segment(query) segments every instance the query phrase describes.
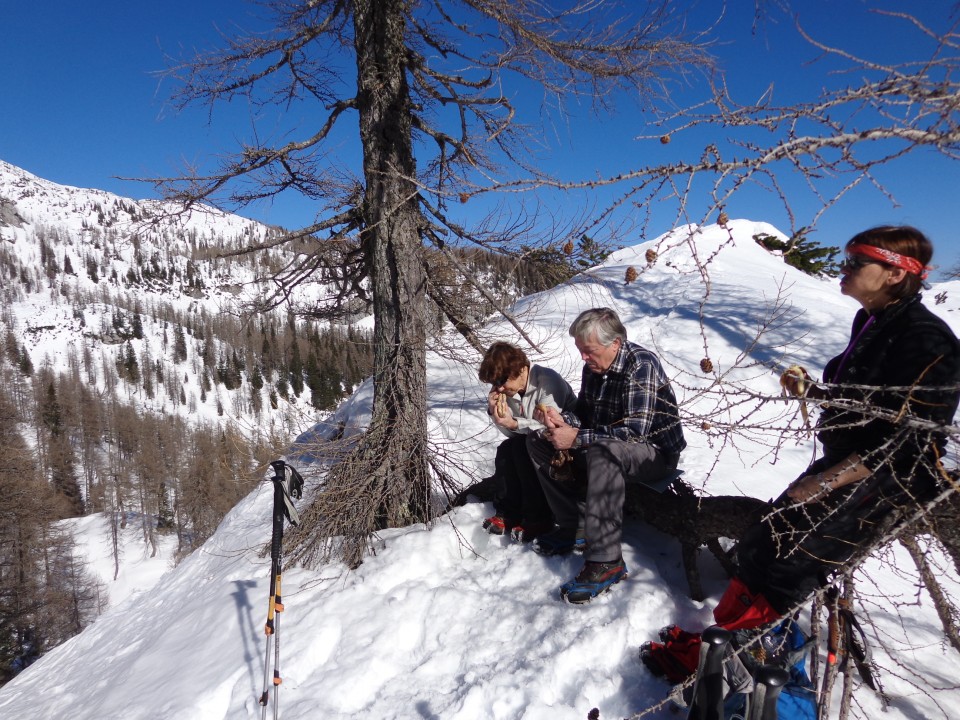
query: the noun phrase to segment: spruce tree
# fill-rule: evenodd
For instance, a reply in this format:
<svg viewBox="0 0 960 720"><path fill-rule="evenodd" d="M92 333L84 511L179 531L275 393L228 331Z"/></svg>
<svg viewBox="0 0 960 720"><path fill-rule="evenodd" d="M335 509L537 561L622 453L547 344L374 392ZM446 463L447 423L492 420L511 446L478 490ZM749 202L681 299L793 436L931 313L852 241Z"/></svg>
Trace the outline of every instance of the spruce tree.
<svg viewBox="0 0 960 720"><path fill-rule="evenodd" d="M40 407L40 417L48 432L46 440L46 456L52 485L60 500L57 514L63 518L83 515L84 504L76 473L74 456L68 432L65 426L63 409L58 399L54 381L49 380Z"/></svg>
<svg viewBox="0 0 960 720"><path fill-rule="evenodd" d="M143 328L141 315L139 313L135 312L133 317L132 326L133 337L137 339L144 339L144 332Z"/></svg>
<svg viewBox="0 0 960 720"><path fill-rule="evenodd" d="M32 376L34 368L28 351L26 345L23 345L22 351L20 355L20 360L18 366L20 372L26 376Z"/></svg>
<svg viewBox="0 0 960 720"><path fill-rule="evenodd" d="M131 343L127 342L125 345L125 353L123 363L126 375L126 379L130 382L136 384L140 382L141 378L139 365Z"/></svg>
<svg viewBox="0 0 960 720"><path fill-rule="evenodd" d="M289 373L290 373L290 384L294 394L297 398L302 393L304 388L303 365L300 354L298 342L294 339L291 350L291 357Z"/></svg>
<svg viewBox="0 0 960 720"><path fill-rule="evenodd" d="M808 230L802 227L792 237L785 241L771 235L763 234L754 235L753 240L768 250L780 252L784 262L812 276L823 276L836 277L839 273L839 264L835 258L840 252L839 247L829 246L822 246L806 237Z"/></svg>

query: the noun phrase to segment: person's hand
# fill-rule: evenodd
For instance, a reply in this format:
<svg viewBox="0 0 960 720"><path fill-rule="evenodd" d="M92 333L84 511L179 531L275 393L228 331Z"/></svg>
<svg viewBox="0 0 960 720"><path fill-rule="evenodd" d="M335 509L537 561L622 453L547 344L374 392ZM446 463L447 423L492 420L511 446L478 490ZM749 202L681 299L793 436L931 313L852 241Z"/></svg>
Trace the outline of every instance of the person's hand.
<svg viewBox="0 0 960 720"><path fill-rule="evenodd" d="M544 413L544 424L547 426L543 433L543 437L549 441L556 450L564 450L572 448L575 442L579 432L578 428L568 424L554 408L548 408Z"/></svg>
<svg viewBox="0 0 960 720"><path fill-rule="evenodd" d="M578 428L568 425L564 425L546 429L543 434L546 439L558 450L563 450L572 448L575 442L579 432Z"/></svg>
<svg viewBox="0 0 960 720"><path fill-rule="evenodd" d="M488 412L495 425L510 430L514 430L518 427L518 423L514 418L511 410L506 401L506 394L492 390L488 395Z"/></svg>
<svg viewBox="0 0 960 720"><path fill-rule="evenodd" d="M543 424L548 428L562 427L567 425L566 421L555 407L543 405L537 405L534 414L534 418Z"/></svg>
<svg viewBox="0 0 960 720"><path fill-rule="evenodd" d="M806 502L812 499L825 494L830 490L826 484L822 473L814 473L816 474L806 475L801 477L796 480L787 488L786 493L788 497L799 502Z"/></svg>
<svg viewBox="0 0 960 720"><path fill-rule="evenodd" d="M495 417L498 415L500 403L503 394L495 390L491 390L488 394L488 413L491 417Z"/></svg>

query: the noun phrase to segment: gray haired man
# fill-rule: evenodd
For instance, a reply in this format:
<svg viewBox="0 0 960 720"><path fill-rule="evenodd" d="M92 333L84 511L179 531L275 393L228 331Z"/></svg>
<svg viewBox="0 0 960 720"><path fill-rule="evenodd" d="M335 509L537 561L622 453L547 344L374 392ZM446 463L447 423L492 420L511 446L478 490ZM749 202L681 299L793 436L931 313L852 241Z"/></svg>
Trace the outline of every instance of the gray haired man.
<svg viewBox="0 0 960 720"><path fill-rule="evenodd" d="M658 358L651 352L627 339L626 330L615 312L608 308L596 308L581 312L569 329L584 362L581 386L574 413L559 413L553 408L540 413L546 429L535 436L528 436L528 449L559 527L535 541L536 552L547 555L567 553L578 545L578 535L585 546L585 564L578 576L560 587L561 598L572 603L585 603L626 577L627 570L620 554L624 495L626 482L655 483L676 470L681 451L686 447L675 396ZM566 480L552 470L551 461L559 450L569 451L573 458L573 479ZM586 480L585 498L581 481Z"/></svg>

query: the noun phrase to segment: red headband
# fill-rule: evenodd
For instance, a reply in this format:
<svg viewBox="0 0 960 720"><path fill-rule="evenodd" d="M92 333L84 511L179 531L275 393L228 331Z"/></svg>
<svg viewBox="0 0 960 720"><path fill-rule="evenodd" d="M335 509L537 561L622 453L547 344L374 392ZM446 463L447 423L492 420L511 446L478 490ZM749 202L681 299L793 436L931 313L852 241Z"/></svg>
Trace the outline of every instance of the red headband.
<svg viewBox="0 0 960 720"><path fill-rule="evenodd" d="M855 244L846 248L846 252L860 255L903 269L909 273L920 276L921 279L926 279L931 268L925 266L915 258L899 254L883 248L864 244Z"/></svg>

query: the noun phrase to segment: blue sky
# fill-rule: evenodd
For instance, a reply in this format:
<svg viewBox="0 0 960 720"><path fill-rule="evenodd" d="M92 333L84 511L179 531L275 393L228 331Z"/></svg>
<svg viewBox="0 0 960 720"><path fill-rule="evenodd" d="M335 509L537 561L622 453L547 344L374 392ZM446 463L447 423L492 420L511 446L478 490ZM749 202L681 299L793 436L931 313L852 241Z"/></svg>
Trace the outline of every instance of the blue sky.
<svg viewBox="0 0 960 720"><path fill-rule="evenodd" d="M177 114L168 101L174 88L155 74L166 67L165 55L179 56L191 48L208 49L236 24L255 30L250 6L236 0L206 0L129 3L109 0L88 4L55 0L43 3L7 3L4 12L4 42L0 44L4 99L0 120L0 158L57 183L102 189L132 197L152 197L152 186L118 178L175 175L188 163L202 164L235 148L235 140L249 133L249 109L240 102L214 109L213 120L201 106ZM955 199L960 189L960 166L926 151L880 173L901 207L874 190L861 188L823 218L813 239L825 245L842 245L853 233L879 223L911 223L928 233L937 245L937 264L946 269L960 262L960 207ZM784 14L751 33L752 3L744 1L728 11L720 24L722 40L713 49L741 101L752 100L773 82L778 102L811 93L823 84L838 81L824 77L822 63L811 62L816 54L797 38ZM626 105L613 118L600 121L574 108L569 125L553 130L553 156L543 160L571 177L583 177L700 151L702 137L677 135L671 146L659 147L630 140L651 116ZM821 41L841 43L874 59L892 62L909 47L901 25L864 13L865 2L858 0L807 0L796 3L804 27ZM729 216L770 221L787 232L790 224L775 197L753 191L728 207ZM241 213L269 222L291 226L312 218L313 207L290 200ZM952 0L929 0L920 9L935 29L945 30ZM655 207L648 237L666 231L674 213ZM814 207L788 179L791 194L796 191L797 220L802 225ZM694 5L697 21L718 16L721 3L701 2ZM695 97L700 87L684 89L683 97ZM902 4L892 1L883 4L892 9Z"/></svg>

